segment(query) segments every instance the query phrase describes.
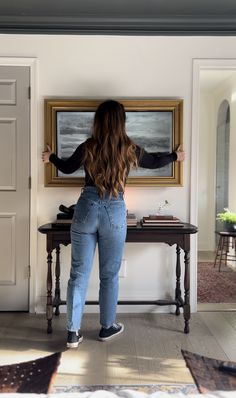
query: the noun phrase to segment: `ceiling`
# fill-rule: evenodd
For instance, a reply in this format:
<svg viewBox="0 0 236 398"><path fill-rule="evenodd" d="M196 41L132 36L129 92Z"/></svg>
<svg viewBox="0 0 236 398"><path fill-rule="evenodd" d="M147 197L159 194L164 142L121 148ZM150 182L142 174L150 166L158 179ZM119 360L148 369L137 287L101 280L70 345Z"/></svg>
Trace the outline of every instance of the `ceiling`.
<svg viewBox="0 0 236 398"><path fill-rule="evenodd" d="M0 0L0 33L19 33L74 34L110 34L133 35L236 35L236 0L119 0Z"/></svg>

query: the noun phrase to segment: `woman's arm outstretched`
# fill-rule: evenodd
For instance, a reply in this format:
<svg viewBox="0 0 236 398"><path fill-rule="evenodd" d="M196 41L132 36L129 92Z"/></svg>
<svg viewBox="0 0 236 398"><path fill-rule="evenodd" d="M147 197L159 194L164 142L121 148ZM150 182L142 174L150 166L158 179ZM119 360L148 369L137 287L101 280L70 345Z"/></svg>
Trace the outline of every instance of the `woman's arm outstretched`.
<svg viewBox="0 0 236 398"><path fill-rule="evenodd" d="M166 152L147 152L143 149L138 146L137 145L136 150L138 161L138 166L143 168L154 169L163 167L175 161L183 161L185 158L185 153L182 149L180 145L177 149L177 150L170 153Z"/></svg>
<svg viewBox="0 0 236 398"><path fill-rule="evenodd" d="M48 163L50 162L54 164L57 169L58 169L65 174L70 174L74 172L80 168L83 162L84 152L84 143L81 143L73 153L68 159L64 160L60 158L54 153L52 153L52 151L49 145L47 145L47 150L42 153L42 159L44 163Z"/></svg>

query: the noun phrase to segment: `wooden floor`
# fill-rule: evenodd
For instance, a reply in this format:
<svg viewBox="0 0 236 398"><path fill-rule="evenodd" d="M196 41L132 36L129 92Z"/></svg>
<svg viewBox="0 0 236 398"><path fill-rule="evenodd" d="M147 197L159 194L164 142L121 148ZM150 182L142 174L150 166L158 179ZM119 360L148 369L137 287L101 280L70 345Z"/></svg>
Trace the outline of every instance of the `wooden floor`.
<svg viewBox="0 0 236 398"><path fill-rule="evenodd" d="M192 382L191 376L182 358L181 348L211 357L236 361L236 312L205 312L192 315L189 335L183 334L183 319L182 314L178 317L171 314L119 314L118 320L125 324L125 332L112 341L108 342L99 342L97 338L99 329L98 315L86 314L84 318L82 331L85 339L78 349L66 350L65 314L53 319L54 332L50 336L46 332L46 326L45 315L36 315L17 313L0 313L0 364L5 364L31 360L58 351L62 351L62 358L55 385L68 385L79 384L83 385L106 384L154 384L158 382Z"/></svg>
<svg viewBox="0 0 236 398"><path fill-rule="evenodd" d="M201 262L214 262L215 258L215 252L209 251L198 251L198 261Z"/></svg>

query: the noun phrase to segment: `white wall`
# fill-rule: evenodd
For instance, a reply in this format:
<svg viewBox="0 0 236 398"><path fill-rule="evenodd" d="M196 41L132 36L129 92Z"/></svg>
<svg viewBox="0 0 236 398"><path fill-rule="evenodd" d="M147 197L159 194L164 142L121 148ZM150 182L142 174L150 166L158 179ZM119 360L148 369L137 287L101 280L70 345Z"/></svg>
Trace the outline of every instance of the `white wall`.
<svg viewBox="0 0 236 398"><path fill-rule="evenodd" d="M38 142L38 184L37 211L38 225L53 220L60 204L70 204L76 202L80 189L73 188L44 188L43 166L40 159L44 144L43 100L47 97L130 98L184 98L184 144L187 154L184 166L184 187L144 188L127 187L125 196L128 209L135 212L140 216L155 211L157 204L166 199L172 203L173 213L185 221L189 220L191 133L192 79L192 58L231 58L235 56L236 37L143 37L101 36L0 35L0 57L36 57L38 61L38 96L37 100L38 128L35 132ZM146 299L161 298L173 293L175 283L174 268L168 253L175 250L164 245L142 244L127 244L125 250L128 267L126 279L121 279L120 299ZM42 305L45 301L46 283L46 269L45 236L38 234L38 248L36 272L36 306L38 311L43 309ZM65 288L69 273L70 247L62 248L62 296L65 296ZM97 258L88 293L88 299L97 298ZM192 291L191 300L193 305L191 309L196 310L196 292ZM196 266L196 254L191 252L192 267ZM168 310L162 306L157 310ZM192 279L191 286L195 285ZM142 306L137 310L143 310Z"/></svg>

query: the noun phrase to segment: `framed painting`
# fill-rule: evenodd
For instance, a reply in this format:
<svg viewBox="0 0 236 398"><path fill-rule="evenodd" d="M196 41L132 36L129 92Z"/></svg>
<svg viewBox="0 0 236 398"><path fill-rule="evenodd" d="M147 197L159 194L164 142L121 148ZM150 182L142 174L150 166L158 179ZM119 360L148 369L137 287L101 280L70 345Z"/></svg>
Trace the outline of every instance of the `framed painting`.
<svg viewBox="0 0 236 398"><path fill-rule="evenodd" d="M171 152L177 148L182 143L183 135L182 127L183 121L183 100L123 100L117 99L123 104L125 108L127 118L126 123L126 131L130 138L137 144L148 152ZM105 100L96 100L50 99L45 99L45 149L48 143L55 154L63 159L68 159L77 147L91 135L94 115L98 105ZM130 172L127 185L134 186L182 186L182 162L176 162L159 169L149 169L139 168ZM84 172L83 168L79 169L75 173L68 175L61 173L50 163L45 165L45 186L69 186L71 187L84 185Z"/></svg>

